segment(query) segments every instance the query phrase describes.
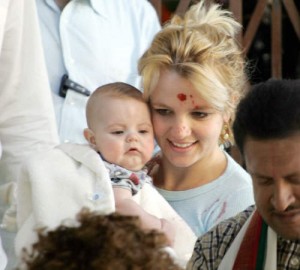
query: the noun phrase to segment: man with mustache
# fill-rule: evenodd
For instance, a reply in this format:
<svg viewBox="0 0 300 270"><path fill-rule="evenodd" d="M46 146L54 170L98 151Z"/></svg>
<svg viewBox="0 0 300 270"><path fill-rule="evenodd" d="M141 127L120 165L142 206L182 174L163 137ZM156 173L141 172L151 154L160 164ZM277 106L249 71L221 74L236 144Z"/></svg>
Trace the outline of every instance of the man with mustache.
<svg viewBox="0 0 300 270"><path fill-rule="evenodd" d="M197 240L193 254L187 269L271 269L299 269L300 265L300 105L300 80L272 80L255 85L238 106L236 118L233 128L236 143L244 159L245 165L252 178L256 205L247 209L236 216L221 223Z"/></svg>

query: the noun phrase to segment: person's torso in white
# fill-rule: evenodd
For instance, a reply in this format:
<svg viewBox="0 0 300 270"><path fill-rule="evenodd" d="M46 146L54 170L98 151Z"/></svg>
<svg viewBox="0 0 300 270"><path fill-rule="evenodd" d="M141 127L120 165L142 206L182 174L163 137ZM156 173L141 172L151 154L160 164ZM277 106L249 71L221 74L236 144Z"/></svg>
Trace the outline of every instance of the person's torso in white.
<svg viewBox="0 0 300 270"><path fill-rule="evenodd" d="M140 80L137 69L137 63L139 58L147 48L155 35L160 29L160 25L156 12L149 2L145 0L116 0L112 1L102 0L88 0L84 1L74 0L70 1L61 13L54 0L36 0L48 72L52 91L55 95L54 100L61 142L76 142L81 143L85 142L82 133L86 126L85 113L85 106L87 97L75 93L67 94L65 99L58 97L58 93L62 75L67 73L72 80L92 91L101 85L112 82L119 81L125 82L140 88Z"/></svg>
<svg viewBox="0 0 300 270"><path fill-rule="evenodd" d="M169 191L157 188L159 192L171 205L182 218L186 221L197 236L200 236L224 219L231 217L243 210L254 203L251 178L249 174L227 154L226 154L228 162L225 172L219 177L212 182L194 189L182 191Z"/></svg>

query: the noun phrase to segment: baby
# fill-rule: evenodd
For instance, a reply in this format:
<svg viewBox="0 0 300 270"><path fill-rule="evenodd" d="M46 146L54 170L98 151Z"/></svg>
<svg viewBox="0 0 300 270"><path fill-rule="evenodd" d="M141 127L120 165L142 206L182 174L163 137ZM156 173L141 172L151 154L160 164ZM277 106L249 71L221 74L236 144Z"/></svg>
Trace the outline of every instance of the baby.
<svg viewBox="0 0 300 270"><path fill-rule="evenodd" d="M87 102L86 111L87 123L88 127L84 131L84 136L89 143L99 154L103 160L111 178L115 200L116 211L125 215L135 215L140 217L142 222L142 228L147 229L156 229L165 233L172 247L175 235L175 229L170 222L165 219L158 218L144 211L132 198L142 188L144 184L152 184L151 178L147 175L147 171L144 165L151 159L154 148L154 137L149 108L147 104L144 100L140 91L134 87L124 83L118 82L104 85L95 90Z"/></svg>

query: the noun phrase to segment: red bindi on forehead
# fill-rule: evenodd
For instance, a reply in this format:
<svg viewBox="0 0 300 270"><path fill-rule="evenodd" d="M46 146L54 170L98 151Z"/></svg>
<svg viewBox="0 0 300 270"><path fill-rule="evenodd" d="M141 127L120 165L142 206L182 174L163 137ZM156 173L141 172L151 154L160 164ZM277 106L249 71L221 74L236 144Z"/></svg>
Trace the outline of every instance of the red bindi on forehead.
<svg viewBox="0 0 300 270"><path fill-rule="evenodd" d="M187 95L183 93L179 93L177 96L178 99L182 102L187 100ZM194 95L189 95L190 98L193 106L195 110L196 109L199 109L200 107L199 105L195 104L195 102L193 96Z"/></svg>
<svg viewBox="0 0 300 270"><path fill-rule="evenodd" d="M179 93L177 96L177 97L180 101L184 101L188 98L187 97L184 93Z"/></svg>

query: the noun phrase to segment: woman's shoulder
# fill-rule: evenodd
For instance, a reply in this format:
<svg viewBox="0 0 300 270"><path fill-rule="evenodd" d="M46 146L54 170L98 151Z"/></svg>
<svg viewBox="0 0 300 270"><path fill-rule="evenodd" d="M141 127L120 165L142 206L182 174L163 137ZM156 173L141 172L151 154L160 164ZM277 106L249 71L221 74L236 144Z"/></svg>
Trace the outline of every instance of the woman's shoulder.
<svg viewBox="0 0 300 270"><path fill-rule="evenodd" d="M202 238L205 239L210 235L220 240L221 240L221 242L227 238L227 239L228 240L224 242L230 242L228 238L229 238L233 239L234 237L240 230L246 222L251 215L255 209L255 205L251 205L244 209L243 211L239 212L235 215L220 222L208 232L209 233L204 234Z"/></svg>
<svg viewBox="0 0 300 270"><path fill-rule="evenodd" d="M224 174L233 179L235 179L240 180L238 181L244 180L248 182L251 181L251 177L250 175L233 157L227 153L225 153L227 158L227 168Z"/></svg>
<svg viewBox="0 0 300 270"><path fill-rule="evenodd" d="M212 230L212 231L220 233L221 231L221 234L226 234L226 232L231 231L230 233L234 233L235 234L239 232L241 228L245 223L250 216L254 211L255 209L255 205L253 204L242 210L244 211L239 212L235 215L230 218L224 220L217 224Z"/></svg>

